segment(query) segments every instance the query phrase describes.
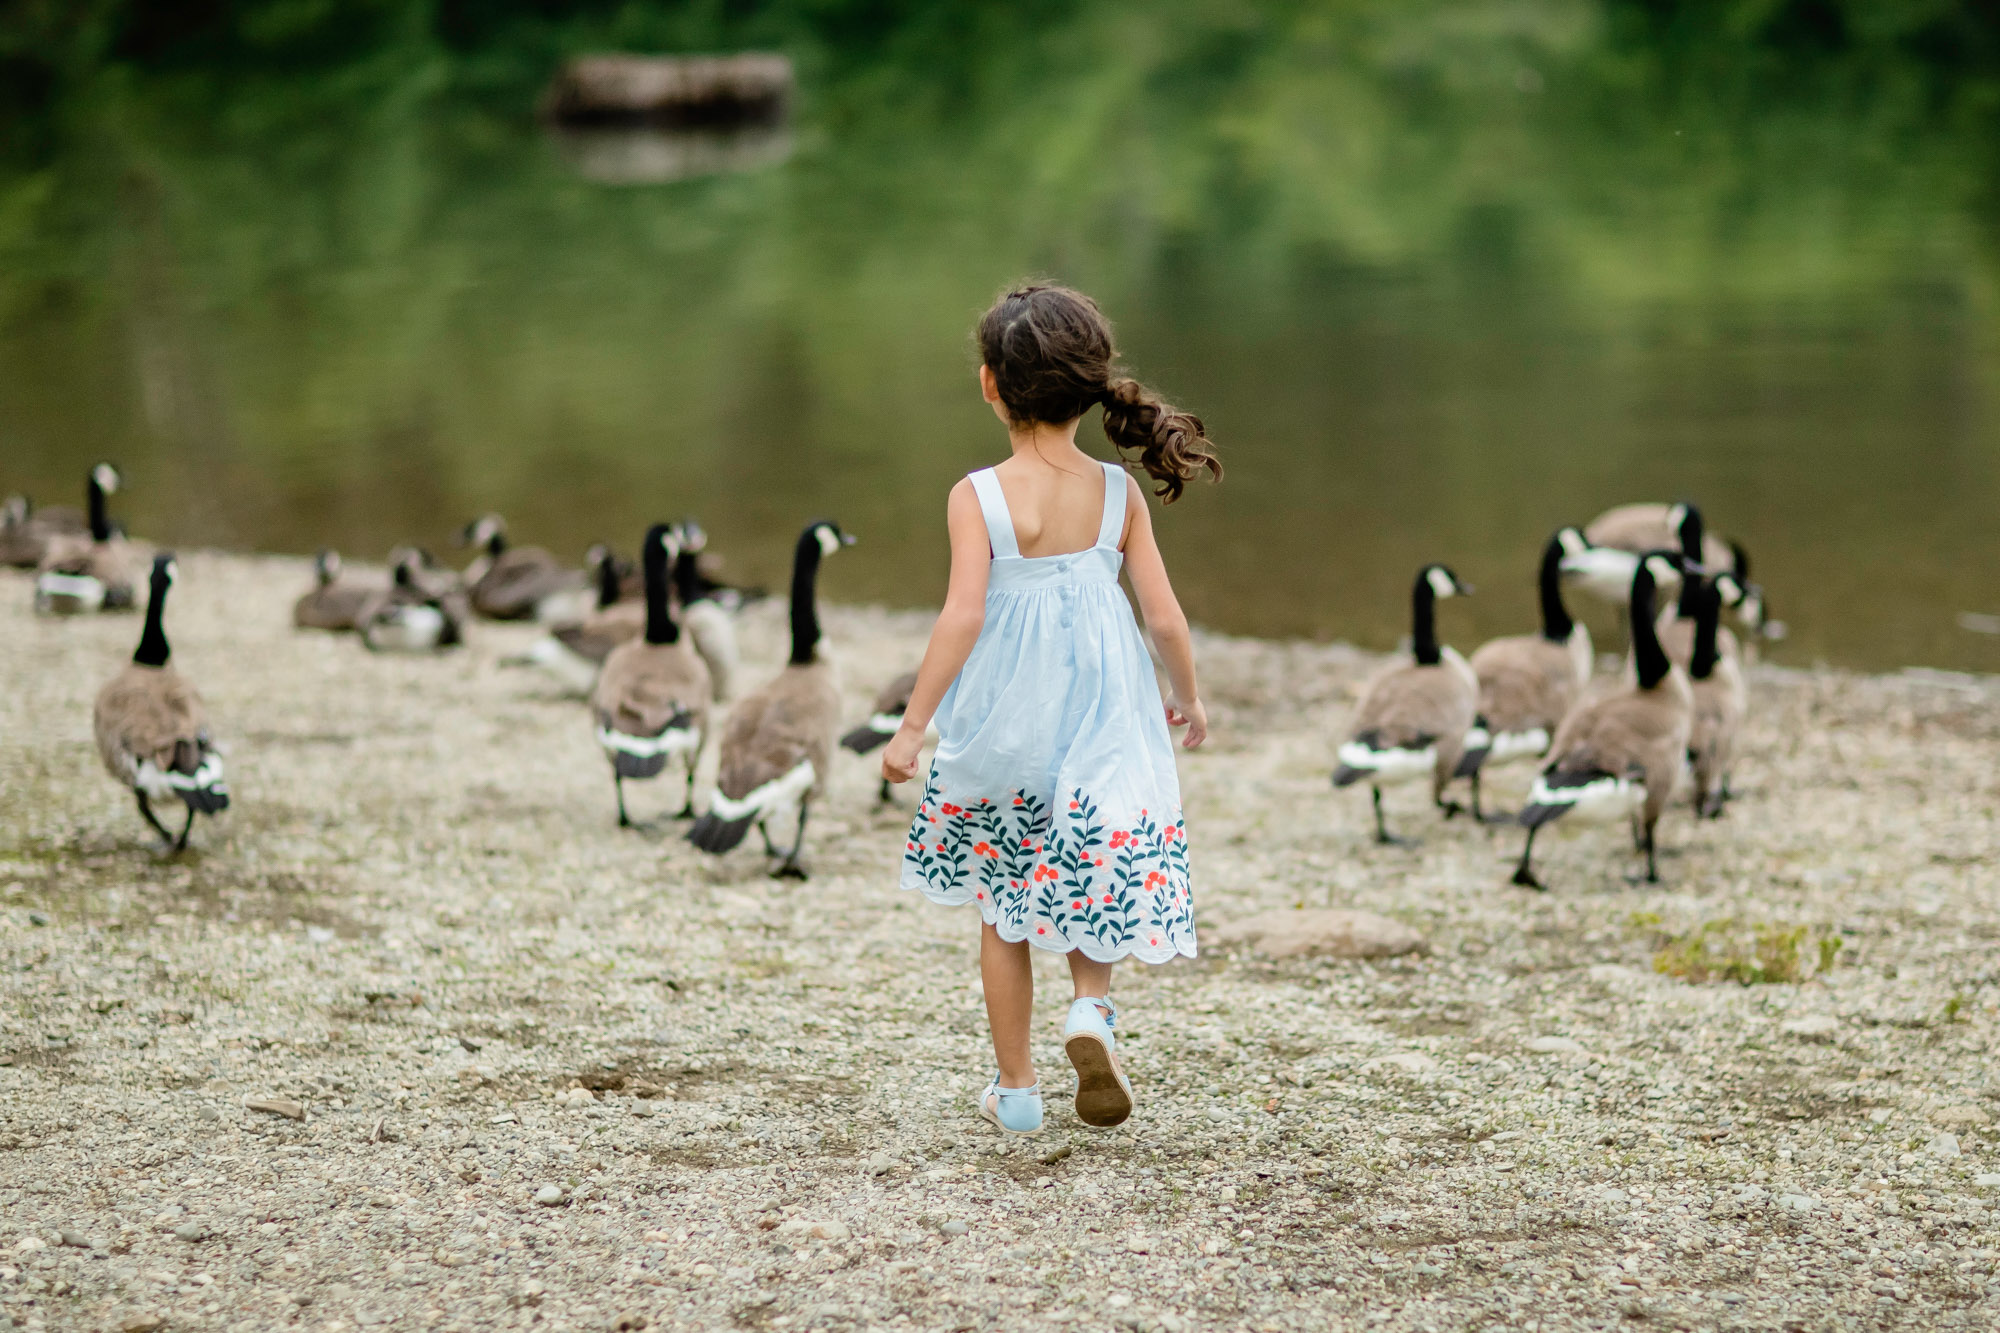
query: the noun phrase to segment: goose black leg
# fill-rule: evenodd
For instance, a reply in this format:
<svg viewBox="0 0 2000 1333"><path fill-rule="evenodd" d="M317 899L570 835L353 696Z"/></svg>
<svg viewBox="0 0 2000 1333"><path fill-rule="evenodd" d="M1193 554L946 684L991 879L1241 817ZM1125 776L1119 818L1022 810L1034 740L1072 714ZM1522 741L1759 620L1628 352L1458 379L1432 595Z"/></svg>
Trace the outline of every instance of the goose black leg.
<svg viewBox="0 0 2000 1333"><path fill-rule="evenodd" d="M774 877L804 880L809 877L799 862L810 808L810 801L802 801L794 844L782 863L774 873Z"/></svg>
<svg viewBox="0 0 2000 1333"><path fill-rule="evenodd" d="M1476 772L1470 777L1472 798L1472 813L1476 823L1494 825L1514 825L1518 823L1518 814L1514 812L1483 812L1481 803L1480 774Z"/></svg>
<svg viewBox="0 0 2000 1333"><path fill-rule="evenodd" d="M695 778L694 765L690 763L687 770L684 804L682 809L673 817L677 820L691 820L695 818L695 813L693 805L693 794Z"/></svg>
<svg viewBox="0 0 2000 1333"><path fill-rule="evenodd" d="M1528 829L1526 842L1521 859L1510 881L1515 885L1545 892L1546 887L1534 874L1531 867L1532 846L1537 829L1532 827Z"/></svg>
<svg viewBox="0 0 2000 1333"><path fill-rule="evenodd" d="M1398 846L1411 846L1410 841L1391 835L1386 826L1380 787L1371 787L1376 827L1376 841L1379 845Z"/></svg>
<svg viewBox="0 0 2000 1333"><path fill-rule="evenodd" d="M158 834L164 843L170 846L174 843L174 837L159 820L152 811L146 794L143 790L135 789L135 794L139 810L145 820Z"/></svg>
<svg viewBox="0 0 2000 1333"><path fill-rule="evenodd" d="M618 817L618 826L622 828L632 827L623 798L622 781L622 776L614 770L614 783L617 797Z"/></svg>
<svg viewBox="0 0 2000 1333"><path fill-rule="evenodd" d="M1643 844L1647 863L1646 882L1652 884L1660 883L1657 871L1654 831L1654 824L1650 821L1645 824Z"/></svg>
<svg viewBox="0 0 2000 1333"><path fill-rule="evenodd" d="M193 824L197 813L194 807L190 805L183 829L174 844L174 850L178 852L186 849Z"/></svg>
<svg viewBox="0 0 2000 1333"><path fill-rule="evenodd" d="M766 855L773 858L781 854L771 838L767 822L759 820L758 828L763 840Z"/></svg>

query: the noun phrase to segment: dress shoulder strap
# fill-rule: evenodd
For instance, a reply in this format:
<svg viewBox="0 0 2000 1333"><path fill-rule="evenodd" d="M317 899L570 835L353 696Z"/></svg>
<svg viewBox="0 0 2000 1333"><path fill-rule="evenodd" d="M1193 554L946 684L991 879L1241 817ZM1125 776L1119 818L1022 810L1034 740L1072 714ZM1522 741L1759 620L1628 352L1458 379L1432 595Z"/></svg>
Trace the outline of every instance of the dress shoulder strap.
<svg viewBox="0 0 2000 1333"><path fill-rule="evenodd" d="M1103 515L1096 545L1116 549L1123 531L1126 501L1128 492L1126 470L1118 463L1104 462L1106 485Z"/></svg>
<svg viewBox="0 0 2000 1333"><path fill-rule="evenodd" d="M988 532L994 558L1018 558L1020 554L1012 519L1002 490L993 469L988 467L971 473L969 477L979 501Z"/></svg>

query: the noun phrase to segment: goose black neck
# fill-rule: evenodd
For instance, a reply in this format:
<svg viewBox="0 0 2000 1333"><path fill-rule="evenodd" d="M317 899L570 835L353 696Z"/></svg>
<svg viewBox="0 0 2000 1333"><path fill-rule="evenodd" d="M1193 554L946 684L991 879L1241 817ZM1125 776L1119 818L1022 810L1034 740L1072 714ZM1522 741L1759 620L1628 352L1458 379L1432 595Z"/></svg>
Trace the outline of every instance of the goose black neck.
<svg viewBox="0 0 2000 1333"><path fill-rule="evenodd" d="M821 634L816 608L816 578L822 555L818 532L815 527L803 533L797 544L791 590L790 612L792 641L790 660L791 665L807 665L816 660L816 650Z"/></svg>
<svg viewBox="0 0 2000 1333"><path fill-rule="evenodd" d="M1641 688L1650 690L1658 686L1667 675L1671 665L1659 641L1655 624L1657 596L1655 583L1651 572L1643 560L1634 577L1629 609L1634 659L1638 682Z"/></svg>
<svg viewBox="0 0 2000 1333"><path fill-rule="evenodd" d="M1690 577L1689 582L1700 588L1694 611L1695 631L1688 672L1695 680L1708 679L1718 662L1718 644L1721 603L1720 590L1712 580L1698 580Z"/></svg>
<svg viewBox="0 0 2000 1333"><path fill-rule="evenodd" d="M97 542L107 542L112 534L108 518L106 493L94 472L88 480L87 493L88 519L92 539Z"/></svg>
<svg viewBox="0 0 2000 1333"><path fill-rule="evenodd" d="M622 590L617 558L608 552L599 561L597 597L599 610L611 607L619 600Z"/></svg>
<svg viewBox="0 0 2000 1333"><path fill-rule="evenodd" d="M1562 542L1552 539L1545 550L1538 577L1538 588L1544 638L1554 642L1566 643L1574 632L1575 622L1568 612L1562 598L1560 588L1560 565L1565 552Z"/></svg>
<svg viewBox="0 0 2000 1333"><path fill-rule="evenodd" d="M645 637L648 643L656 645L670 645L679 642L680 627L672 608L670 562L674 556L657 536L649 536L643 559L647 615Z"/></svg>
<svg viewBox="0 0 2000 1333"><path fill-rule="evenodd" d="M1436 667L1442 659L1435 628L1435 607L1436 595L1426 572L1419 575L1412 594L1413 623L1412 650L1417 664Z"/></svg>
<svg viewBox="0 0 2000 1333"><path fill-rule="evenodd" d="M1691 504L1686 507L1679 531L1681 554L1690 569L1698 567L1703 563L1705 530L1704 520L1699 510ZM1683 618L1692 618L1697 614L1700 595L1698 578L1691 575L1683 580L1677 607L1677 615Z"/></svg>
<svg viewBox="0 0 2000 1333"><path fill-rule="evenodd" d="M156 575L152 581L142 635L133 659L136 664L155 668L164 667L170 658L170 648L163 627L163 611L169 584L165 577Z"/></svg>
<svg viewBox="0 0 2000 1333"><path fill-rule="evenodd" d="M698 552L683 548L678 555L673 566L673 581L676 594L683 608L700 598L702 594Z"/></svg>
<svg viewBox="0 0 2000 1333"><path fill-rule="evenodd" d="M487 547L488 554L492 557L497 558L507 550L508 541L504 531L496 528L488 538Z"/></svg>

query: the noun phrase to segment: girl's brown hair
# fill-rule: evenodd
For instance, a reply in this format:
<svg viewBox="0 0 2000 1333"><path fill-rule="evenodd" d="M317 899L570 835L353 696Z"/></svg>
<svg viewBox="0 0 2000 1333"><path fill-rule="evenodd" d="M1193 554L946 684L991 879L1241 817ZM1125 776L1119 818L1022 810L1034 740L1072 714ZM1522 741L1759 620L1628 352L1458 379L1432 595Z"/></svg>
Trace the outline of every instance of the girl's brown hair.
<svg viewBox="0 0 2000 1333"><path fill-rule="evenodd" d="M1175 409L1135 380L1117 373L1111 327L1095 303L1083 294L1055 284L1031 284L1006 292L980 320L976 333L983 362L992 371L1006 415L1014 423L1062 424L1082 416L1094 403L1104 406L1104 431L1119 451L1138 451L1138 463L1160 484L1156 492L1168 504L1180 497L1187 482L1206 468L1219 481L1224 473L1198 417Z"/></svg>

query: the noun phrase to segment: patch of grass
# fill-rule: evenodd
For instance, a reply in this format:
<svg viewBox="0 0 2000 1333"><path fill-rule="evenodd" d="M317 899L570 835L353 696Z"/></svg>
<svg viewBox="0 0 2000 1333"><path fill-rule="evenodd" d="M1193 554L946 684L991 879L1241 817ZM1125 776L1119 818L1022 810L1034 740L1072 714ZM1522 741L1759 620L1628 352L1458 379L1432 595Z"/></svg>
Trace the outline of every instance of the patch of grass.
<svg viewBox="0 0 2000 1333"><path fill-rule="evenodd" d="M1837 934L1816 933L1811 926L1774 923L1750 924L1731 917L1705 922L1687 934L1665 937L1653 960L1655 972L1692 982L1731 981L1746 986L1764 984L1799 984L1831 969L1844 942Z"/></svg>

